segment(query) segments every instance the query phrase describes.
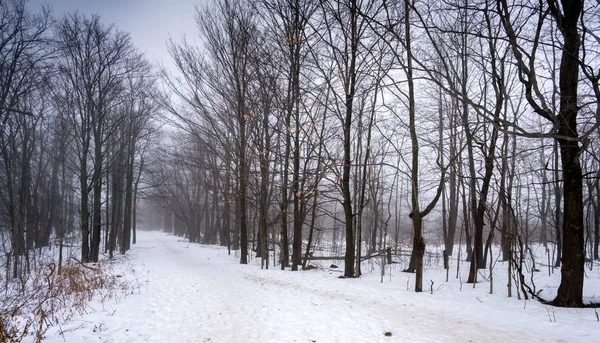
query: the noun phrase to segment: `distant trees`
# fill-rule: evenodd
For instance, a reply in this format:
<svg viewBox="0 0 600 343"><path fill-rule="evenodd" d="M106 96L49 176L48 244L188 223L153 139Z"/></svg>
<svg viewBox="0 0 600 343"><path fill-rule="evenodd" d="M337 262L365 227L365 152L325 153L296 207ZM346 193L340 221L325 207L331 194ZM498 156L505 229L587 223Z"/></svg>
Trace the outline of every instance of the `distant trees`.
<svg viewBox="0 0 600 343"><path fill-rule="evenodd" d="M393 245L401 241L401 222L411 214L413 255L408 270L422 273L421 262L427 238L424 217L434 218L441 199L441 228L432 235L443 240L447 256L452 255L457 240L466 242L467 258L471 263L469 282L477 282L477 270L485 267L493 243L502 245L503 259L517 265L533 236L556 243L553 253L558 262L561 252L569 254L569 234L557 229L563 221L561 188L557 172L561 165L545 139L570 137L565 142L582 141L580 148L588 149L597 126L590 120L581 136L573 126L566 136L567 122L560 122L553 109L559 102L550 90L552 81L562 88L553 70L566 63L554 53L569 44L557 42L551 32L561 32L567 5L460 0L442 3L427 1L338 1L318 3L286 0L233 2L223 0L197 10L202 46L197 48L190 43L171 44L171 51L182 78L168 78L173 99L164 103L174 116L171 123L185 131L183 141L196 142L203 151L190 157L189 172L212 176L213 183L202 185L193 203L211 209L211 217L221 219L220 241L242 249L240 260L244 264L246 239L263 259L271 250L282 267L307 265L315 232L330 234L335 244L342 237L346 278L359 276L364 247L372 255L388 243L388 222L395 221ZM597 108L596 91L598 81L590 47L596 36L584 23L578 26L582 42L578 71L586 82L582 105L590 119ZM524 106L525 102L552 120L552 129L530 116ZM580 10L587 22L598 9L594 4ZM594 207L596 184L588 183L590 211ZM545 74L535 56L540 55L553 67ZM540 33L530 37L515 29L524 25ZM174 204L177 194L185 194L185 187L161 199ZM523 9L523 18L510 19L512 7ZM540 180L539 185L524 192L525 180ZM383 220L383 199L389 199L387 219ZM540 217L532 216L532 207L540 208ZM437 165L438 173L423 167ZM530 230L538 220L542 229ZM344 229L341 237L336 229L339 223ZM294 240L288 240L290 223ZM531 144L534 154L522 147ZM210 235L208 224L201 235ZM342 216L334 203L341 203ZM300 259L305 244L304 261Z"/></svg>
<svg viewBox="0 0 600 343"><path fill-rule="evenodd" d="M229 178L231 170L235 172L236 195L228 195L226 201L235 203L236 227L234 231L234 250L239 242L241 250L240 263L247 264L248 248L248 225L249 149L249 145L252 140L248 122L260 115L256 111L268 111L268 108L253 108L250 98L252 87L252 83L256 81L258 71L254 65L254 59L260 56L257 44L258 35L255 11L248 4L230 1L219 1L214 7L198 8L196 20L201 37L209 58L204 60L200 51L184 42L181 46L171 43L170 50L178 68L184 76L180 81L172 80L171 87L180 100L196 110L193 119L185 108L179 109L172 105L168 105L170 112L178 118L182 126L193 136L214 137L214 142L202 141L207 144L206 149L217 154L215 161L224 162L223 167L227 173L225 177ZM183 87L179 91L173 87Z"/></svg>
<svg viewBox="0 0 600 343"><path fill-rule="evenodd" d="M116 178L124 177L125 198L123 215L124 225L120 251L125 252L129 247L133 206L133 170L135 141L140 134L145 118L140 125L136 116L148 116L147 109L142 108L149 95L137 88L141 85L131 83L133 78L143 79L149 70L143 59L132 45L129 36L110 26L105 26L97 16L85 17L78 14L64 16L57 25L56 35L57 65L58 74L56 80L55 98L61 113L75 134L74 138L81 195L80 204L80 221L82 236L82 262L97 261L99 256L102 227L102 205L103 181L106 177L109 148L108 144L124 125L128 130L122 133L118 143L113 140L113 144L122 144L121 149L116 155L121 161L125 160L123 172ZM121 190L118 186L113 184L113 195L119 195ZM111 239L114 243L115 226L110 229ZM114 249L114 244L109 244L109 250ZM118 206L112 210L120 211Z"/></svg>
<svg viewBox="0 0 600 343"><path fill-rule="evenodd" d="M143 165L143 153L154 132L152 118L155 113L153 80L150 66L133 46L127 34L119 32L113 27L103 25L98 16L86 17L72 13L55 22L45 7L37 14L29 12L25 1L13 0L0 2L0 206L0 230L10 232L7 255L7 278L24 277L31 269L31 255L35 250L57 242L59 247L58 272L62 268L64 238L81 236L81 258L83 262L99 260L103 239L111 257L117 241L122 253L129 249L130 233L135 225L135 206ZM121 214L120 229L116 233L108 224L113 212ZM122 190L109 189L109 179L122 181ZM123 158L117 162L111 157ZM74 207L79 201L79 211Z"/></svg>
<svg viewBox="0 0 600 343"><path fill-rule="evenodd" d="M13 0L0 3L0 225L11 241L6 256L13 278L27 271L30 251L78 235L83 263L97 261L102 254L125 253L135 241L137 200L143 195L162 216L161 225L191 241L227 246L239 254L240 263L248 263L254 250L263 267L305 268L326 238L337 256L345 255L344 277L360 277L363 260L401 249L403 243L413 248L407 271L416 273L415 290L422 291L423 259L430 243L443 243L446 256L456 256L459 264L466 246L470 282L477 282L478 269L484 268L497 243L512 273L521 273L528 246L539 241L547 248L548 260L562 268L562 283L553 305L582 306L584 258L597 258L600 238L598 151L600 93L598 65L598 4L577 1L515 2L479 0L433 1L389 1L219 0L196 9L199 45L189 41L168 43L177 71L157 77L128 35L92 16L69 14L53 22L47 10L31 15L21 0ZM154 118L162 110L166 130L159 130ZM166 85L166 94L157 91L159 83Z"/></svg>
<svg viewBox="0 0 600 343"><path fill-rule="evenodd" d="M10 238L10 251L6 252L7 278L20 276L30 270L29 252L33 247L48 246L50 233L48 225L49 216L47 200L40 197L50 187L44 175L48 160L48 136L45 129L48 118L48 100L45 76L47 74L49 49L47 43L50 18L46 9L37 15L29 13L26 9L24 1L14 0L0 2L0 94L0 229L8 230Z"/></svg>

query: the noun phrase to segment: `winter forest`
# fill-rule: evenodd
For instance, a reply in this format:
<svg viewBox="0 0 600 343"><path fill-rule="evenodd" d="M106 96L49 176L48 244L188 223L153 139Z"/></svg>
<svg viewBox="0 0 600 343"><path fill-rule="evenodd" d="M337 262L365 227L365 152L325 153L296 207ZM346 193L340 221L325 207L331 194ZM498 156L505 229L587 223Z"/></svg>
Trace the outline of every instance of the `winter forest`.
<svg viewBox="0 0 600 343"><path fill-rule="evenodd" d="M522 312L524 303L543 312L538 320L556 324L564 314L561 330L593 330L598 333L600 217L600 8L599 0L214 0L199 2L192 14L196 30L164 42L173 67L150 61L126 32L99 16L75 12L56 15L50 6L32 7L27 0L0 0L0 299L0 342L39 341L51 337L52 329L90 311L89 303L149 295L159 274L140 282L140 263L161 265L161 258L144 251L170 241L169 249L205 260L221 259L222 276L215 272L214 288L238 275L268 281L269 287L311 282L351 293L362 293L359 279L372 280L369 293L398 292L412 303L435 307L434 295L477 312L483 296L495 294L494 306L511 306L514 313ZM217 342L289 342L305 338L291 329L287 336L223 336L224 329L210 334ZM342 342L392 341L403 333L377 331L374 337L343 336ZM520 341L500 333L473 341ZM596 341L588 336L554 336L570 341ZM430 341L456 341L459 336L432 336ZM106 342L133 341L116 334ZM183 338L175 341L208 341L207 337ZM113 332L100 326L94 334ZM63 342L65 330L52 339ZM557 313L564 307L581 310ZM221 299L236 295L219 292ZM318 342L336 341L334 335Z"/></svg>

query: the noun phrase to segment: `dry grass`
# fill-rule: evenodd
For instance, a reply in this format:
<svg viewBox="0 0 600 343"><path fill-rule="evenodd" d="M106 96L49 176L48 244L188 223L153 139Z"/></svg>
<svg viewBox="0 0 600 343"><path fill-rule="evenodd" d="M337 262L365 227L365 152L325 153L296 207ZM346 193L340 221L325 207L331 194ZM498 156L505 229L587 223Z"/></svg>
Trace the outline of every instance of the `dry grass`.
<svg viewBox="0 0 600 343"><path fill-rule="evenodd" d="M104 265L99 263L92 266L81 263L74 259L70 259L63 267L59 274L55 263L46 263L29 275L28 280L0 280L2 287L0 291L0 342L21 342L26 336L33 335L36 342L40 342L49 327L66 322L75 314L82 314L87 312L89 308L88 302L96 297L103 303L108 300L131 292L135 285L119 277L112 272L108 263Z"/></svg>

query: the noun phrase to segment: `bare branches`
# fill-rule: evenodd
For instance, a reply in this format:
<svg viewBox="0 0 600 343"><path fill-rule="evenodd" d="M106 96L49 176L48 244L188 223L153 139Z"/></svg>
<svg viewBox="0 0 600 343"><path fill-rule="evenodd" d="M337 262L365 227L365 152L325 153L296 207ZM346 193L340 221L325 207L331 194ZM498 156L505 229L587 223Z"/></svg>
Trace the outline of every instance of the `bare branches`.
<svg viewBox="0 0 600 343"><path fill-rule="evenodd" d="M11 112L14 113L22 115L31 116L35 115L30 111L26 110L22 110L15 108L10 108L0 107L0 111L6 113L6 115L10 115Z"/></svg>

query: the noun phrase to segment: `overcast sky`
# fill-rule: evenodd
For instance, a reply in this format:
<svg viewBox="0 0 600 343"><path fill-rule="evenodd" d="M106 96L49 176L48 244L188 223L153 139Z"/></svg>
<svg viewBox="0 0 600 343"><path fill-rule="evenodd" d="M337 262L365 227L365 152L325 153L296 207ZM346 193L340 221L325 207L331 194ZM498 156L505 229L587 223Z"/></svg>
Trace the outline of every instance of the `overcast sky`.
<svg viewBox="0 0 600 343"><path fill-rule="evenodd" d="M171 64L169 55L166 48L166 42L170 36L176 41L180 41L182 36L186 35L189 39L195 39L197 35L197 29L194 21L195 5L203 2L203 0L63 0L29 0L29 8L35 12L39 10L43 4L48 4L52 9L52 15L58 18L67 13L78 11L83 14L89 15L94 13L100 15L103 22L108 24L113 23L122 31L129 32L136 47L146 54L147 58L153 62L164 62L166 66Z"/></svg>

